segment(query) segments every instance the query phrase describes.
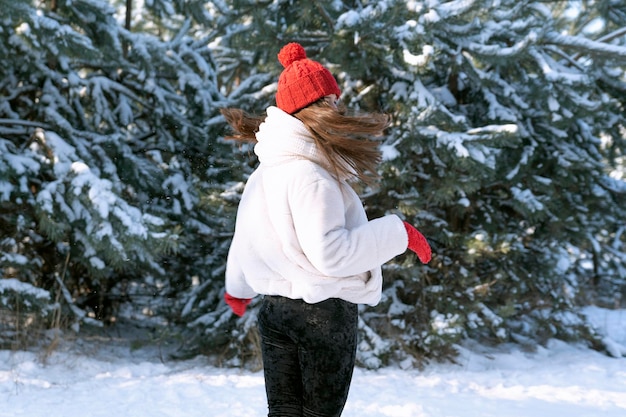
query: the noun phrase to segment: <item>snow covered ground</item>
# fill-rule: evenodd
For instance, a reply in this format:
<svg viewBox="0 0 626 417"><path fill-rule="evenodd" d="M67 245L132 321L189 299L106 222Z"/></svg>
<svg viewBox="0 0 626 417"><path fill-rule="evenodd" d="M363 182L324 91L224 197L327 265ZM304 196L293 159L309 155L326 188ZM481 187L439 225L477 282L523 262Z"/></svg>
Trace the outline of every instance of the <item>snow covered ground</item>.
<svg viewBox="0 0 626 417"><path fill-rule="evenodd" d="M512 345L491 349L482 347L464 348L457 364L430 364L424 371L389 368L378 371L356 370L344 417L392 416L397 417L596 417L622 417L626 415L626 357L617 359L580 347L554 341L532 354ZM10 417L209 417L226 416L259 417L267 415L262 373L210 367L203 358L185 361L161 363L155 349L134 349L118 344L101 342L101 346L84 345L79 349L57 349L44 361L39 353L20 351L0 351L0 417ZM626 345L626 310L608 310L592 307L585 310L596 325L621 348Z"/></svg>

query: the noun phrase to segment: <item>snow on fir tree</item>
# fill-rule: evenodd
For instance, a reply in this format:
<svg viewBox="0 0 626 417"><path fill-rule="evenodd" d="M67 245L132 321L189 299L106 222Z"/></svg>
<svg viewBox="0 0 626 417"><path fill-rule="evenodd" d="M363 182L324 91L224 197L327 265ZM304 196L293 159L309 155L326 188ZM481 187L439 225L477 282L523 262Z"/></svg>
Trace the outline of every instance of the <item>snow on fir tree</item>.
<svg viewBox="0 0 626 417"><path fill-rule="evenodd" d="M618 92L623 91L624 34L607 39L623 22L611 20L620 15L618 5L609 3L600 18L606 22L605 33L566 32L602 7L579 3L577 16L563 8L574 3L478 1L364 2L354 8L339 2L317 2L316 7L270 4L271 19L260 15L249 21L240 36L254 37L260 65L271 65L274 41L297 41L335 72L343 92L341 99L350 107L391 112L395 123L382 146L385 158L381 187L362 192L371 218L393 209L422 227L436 249L433 265L419 266L409 255L387 265L385 297L379 308L363 310L361 362L372 364L370 351L388 359L453 356L455 343L466 337L540 344L549 337L586 338L594 346L602 345L577 312L581 300L593 294L605 298L624 285L623 275L614 275L624 264L624 237L619 231L626 214L617 202L624 196L619 187L609 186L607 170L624 152L624 113Z"/></svg>
<svg viewBox="0 0 626 417"><path fill-rule="evenodd" d="M395 123L381 144L384 154L380 186L360 190L370 218L393 210L423 230L435 250L432 263L423 267L409 254L386 265L383 301L375 308L361 308L359 363L372 368L396 361L411 365L429 358L449 358L455 354L455 344L465 338L537 344L553 337L588 340L595 347L606 345L577 312L589 300L619 306L626 279L624 183L626 14L620 1L568 2L461 0L452 1L270 2L263 9L248 1L187 1L155 0L148 2L60 0L45 4L0 0L0 260L0 277L18 280L49 292L69 321L108 320L123 313L128 320L146 319L144 311L160 322L184 326L187 350L219 353L233 365L255 357L255 302L244 319L236 320L221 301L224 266L239 194L256 162L251 147L227 144L219 107L239 107L260 115L272 103L280 67L275 55L283 44L296 40L335 74L343 93L341 99L354 110L390 112Z"/></svg>
<svg viewBox="0 0 626 417"><path fill-rule="evenodd" d="M218 91L215 67L208 49L189 34L192 26L179 20L177 32L162 31L164 39L124 27L117 14L119 4L112 2L56 1L52 6L18 2L1 2L4 10L0 46L3 56L0 115L0 166L2 190L2 259L15 259L15 252L28 262L2 262L2 277L16 277L46 290L67 294L61 307L70 320L84 321L87 316L105 320L116 314L115 307L132 295L162 307L177 308L170 293L191 287L191 277L205 271L215 253L220 241L211 239L215 223L220 228L223 222L211 215L213 208L198 208L204 199L219 195L223 188L216 176L226 177L231 162L222 163L218 139L214 119L225 99ZM177 314L160 309L158 315ZM209 234L197 240L197 231ZM197 265L185 258L199 260Z"/></svg>

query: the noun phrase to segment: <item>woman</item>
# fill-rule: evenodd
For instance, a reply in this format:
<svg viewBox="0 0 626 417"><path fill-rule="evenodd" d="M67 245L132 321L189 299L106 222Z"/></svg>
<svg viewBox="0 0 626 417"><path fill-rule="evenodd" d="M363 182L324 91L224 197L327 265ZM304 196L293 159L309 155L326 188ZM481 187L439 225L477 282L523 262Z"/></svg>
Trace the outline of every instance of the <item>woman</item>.
<svg viewBox="0 0 626 417"><path fill-rule="evenodd" d="M243 315L250 300L259 293L264 296L258 315L267 396L270 416L340 416L347 398L355 361L357 341L358 304L376 305L381 298L382 284L381 265L409 248L426 264L431 258L431 250L425 238L413 227L392 214L368 222L361 200L348 183L353 180L372 181L381 155L377 143L369 138L381 135L389 123L388 116L380 114L350 115L336 105L340 90L332 74L319 63L308 59L301 45L291 42L280 51L277 58L285 68L279 79L275 106L268 107L265 119L250 116L240 110L226 109L221 111L235 132L234 139L254 141L260 164L248 180L239 205L234 235L227 262L225 299L237 315Z"/></svg>

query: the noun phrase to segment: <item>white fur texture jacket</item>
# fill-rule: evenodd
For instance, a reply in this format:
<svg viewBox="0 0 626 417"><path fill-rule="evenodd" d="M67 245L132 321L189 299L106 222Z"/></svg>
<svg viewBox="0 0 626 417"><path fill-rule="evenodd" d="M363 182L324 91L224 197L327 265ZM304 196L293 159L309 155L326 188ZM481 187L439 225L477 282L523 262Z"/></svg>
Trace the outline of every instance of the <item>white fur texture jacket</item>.
<svg viewBox="0 0 626 417"><path fill-rule="evenodd" d="M317 149L309 132L301 121L276 107L269 107L265 121L260 126L254 151L259 157L260 165L248 179L239 205L234 236L229 252L226 273L226 291L236 298L252 298L258 294L283 296L315 303L331 298L338 298L354 303L375 305L380 301L382 288L381 265L407 249L408 236L399 216L389 215L368 222L361 200L347 182L338 182L327 172L328 162Z"/></svg>

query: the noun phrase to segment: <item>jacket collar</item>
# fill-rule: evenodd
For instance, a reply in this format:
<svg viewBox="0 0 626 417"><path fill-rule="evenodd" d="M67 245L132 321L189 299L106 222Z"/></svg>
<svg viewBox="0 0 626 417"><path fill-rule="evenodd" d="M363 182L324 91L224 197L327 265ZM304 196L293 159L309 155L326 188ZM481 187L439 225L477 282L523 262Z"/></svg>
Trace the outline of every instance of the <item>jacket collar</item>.
<svg viewBox="0 0 626 417"><path fill-rule="evenodd" d="M276 165L296 159L305 159L315 163L330 171L331 165L327 158L317 147L311 133L301 121L295 117L274 106L270 106L267 110L267 118L259 125L259 130L256 134L257 143L253 149L262 164L271 165ZM347 170L355 174L339 179L343 181L351 181L356 175L349 166Z"/></svg>
<svg viewBox="0 0 626 417"><path fill-rule="evenodd" d="M311 134L302 122L295 117L274 106L267 108L267 116L263 123L259 126L259 130L256 134L256 138L258 142L255 146L254 151L257 155L261 163L273 165L289 160L298 159L307 159L326 167L328 166L328 161L318 149Z"/></svg>

